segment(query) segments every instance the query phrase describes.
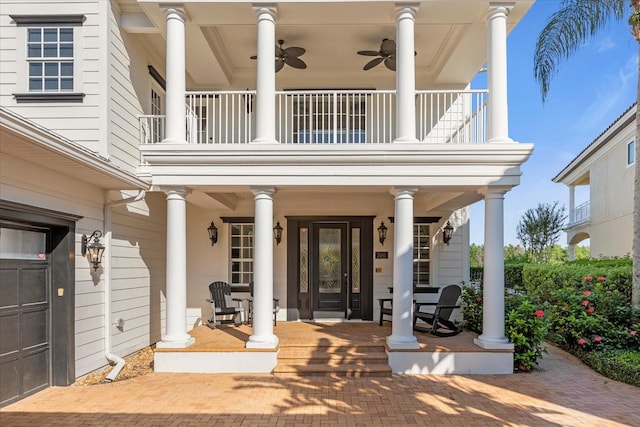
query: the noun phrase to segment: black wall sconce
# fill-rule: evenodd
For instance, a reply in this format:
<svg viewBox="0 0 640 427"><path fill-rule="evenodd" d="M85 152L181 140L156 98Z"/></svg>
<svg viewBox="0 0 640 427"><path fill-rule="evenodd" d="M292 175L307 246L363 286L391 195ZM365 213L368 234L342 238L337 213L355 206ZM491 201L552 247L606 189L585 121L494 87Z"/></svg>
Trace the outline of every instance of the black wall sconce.
<svg viewBox="0 0 640 427"><path fill-rule="evenodd" d="M442 231L443 235L443 242L448 245L452 237L454 228L451 225L449 220L446 225L443 229Z"/></svg>
<svg viewBox="0 0 640 427"><path fill-rule="evenodd" d="M90 236L82 235L82 241L81 252L83 257L89 254L89 259L95 271L99 268L105 248L105 246L99 240L102 236L102 232L96 229Z"/></svg>
<svg viewBox="0 0 640 427"><path fill-rule="evenodd" d="M382 246L383 245L386 239L387 233L388 228L385 225L383 221L382 221L380 225L377 229L379 236L379 240Z"/></svg>
<svg viewBox="0 0 640 427"><path fill-rule="evenodd" d="M213 221L212 221L209 227L207 228L210 240L211 240L211 245L213 246L217 243L218 239L218 230Z"/></svg>
<svg viewBox="0 0 640 427"><path fill-rule="evenodd" d="M283 228L278 221L276 225L273 229L274 233L274 238L277 246L278 245L279 245L281 241Z"/></svg>

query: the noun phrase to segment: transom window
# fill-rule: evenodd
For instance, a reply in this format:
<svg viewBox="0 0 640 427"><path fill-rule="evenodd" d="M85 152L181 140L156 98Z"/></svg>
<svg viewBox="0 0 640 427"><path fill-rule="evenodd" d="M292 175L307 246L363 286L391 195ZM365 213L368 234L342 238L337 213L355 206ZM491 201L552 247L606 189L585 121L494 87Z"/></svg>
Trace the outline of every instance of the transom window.
<svg viewBox="0 0 640 427"><path fill-rule="evenodd" d="M414 287L430 286L430 228L429 224L414 224L414 239L413 243L414 248L413 259L413 277Z"/></svg>
<svg viewBox="0 0 640 427"><path fill-rule="evenodd" d="M253 264L254 242L254 223L230 223L231 246L230 244L231 256L230 255L231 264L231 286L248 286L253 280Z"/></svg>
<svg viewBox="0 0 640 427"><path fill-rule="evenodd" d="M635 162L635 141L632 141L627 144L627 165L629 166L634 164Z"/></svg>
<svg viewBox="0 0 640 427"><path fill-rule="evenodd" d="M70 27L56 27L50 28L42 27L40 28L28 28L27 35L28 87L30 92L72 92L74 88L74 30Z"/></svg>

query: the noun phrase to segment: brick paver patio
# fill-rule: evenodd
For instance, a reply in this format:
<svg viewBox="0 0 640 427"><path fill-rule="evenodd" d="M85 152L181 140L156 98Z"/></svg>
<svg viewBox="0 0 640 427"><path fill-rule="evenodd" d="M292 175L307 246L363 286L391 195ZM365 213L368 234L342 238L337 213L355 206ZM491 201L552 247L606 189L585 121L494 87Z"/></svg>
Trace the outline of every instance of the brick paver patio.
<svg viewBox="0 0 640 427"><path fill-rule="evenodd" d="M118 425L159 426L171 425L288 426L320 425L333 426L381 426L417 425L446 426L452 425L477 426L496 425L525 426L640 426L640 389L608 379L592 371L575 358L551 347L537 372L510 375L428 376L395 376L391 378L355 378L339 379L328 377L307 378L260 375L153 374L115 383L84 387L53 387L0 410L0 426L60 426L65 425L114 426Z"/></svg>

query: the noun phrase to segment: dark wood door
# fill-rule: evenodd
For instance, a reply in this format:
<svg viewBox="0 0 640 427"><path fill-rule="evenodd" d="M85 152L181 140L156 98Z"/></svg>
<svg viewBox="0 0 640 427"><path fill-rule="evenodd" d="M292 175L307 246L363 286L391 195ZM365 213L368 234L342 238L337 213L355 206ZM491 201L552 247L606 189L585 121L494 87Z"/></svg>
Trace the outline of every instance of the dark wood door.
<svg viewBox="0 0 640 427"><path fill-rule="evenodd" d="M313 233L312 268L312 279L311 284L313 295L313 301L314 317L330 316L333 311L337 315L344 315L347 309L347 274L348 270L347 257L347 223L314 223L312 229Z"/></svg>
<svg viewBox="0 0 640 427"><path fill-rule="evenodd" d="M48 387L51 383L50 324L50 294L49 265L48 261L8 259L0 259L0 407Z"/></svg>

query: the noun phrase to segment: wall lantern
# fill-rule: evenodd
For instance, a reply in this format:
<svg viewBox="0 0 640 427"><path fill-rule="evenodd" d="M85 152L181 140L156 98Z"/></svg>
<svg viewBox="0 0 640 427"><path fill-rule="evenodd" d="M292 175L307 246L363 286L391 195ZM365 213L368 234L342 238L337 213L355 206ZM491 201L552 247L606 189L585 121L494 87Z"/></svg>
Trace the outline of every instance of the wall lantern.
<svg viewBox="0 0 640 427"><path fill-rule="evenodd" d="M379 236L379 240L382 246L383 245L386 239L387 233L388 228L385 225L383 221L382 221L380 225L377 229Z"/></svg>
<svg viewBox="0 0 640 427"><path fill-rule="evenodd" d="M453 225L452 227L449 221L448 221L446 225L443 229L442 231L443 235L443 242L448 245L452 237L453 231L454 230Z"/></svg>
<svg viewBox="0 0 640 427"><path fill-rule="evenodd" d="M207 228L210 240L211 240L211 245L213 246L217 243L218 239L218 230L213 221L212 221L209 227Z"/></svg>
<svg viewBox="0 0 640 427"><path fill-rule="evenodd" d="M95 271L99 268L102 258L105 247L99 240L102 236L102 232L96 229L91 235L87 237L84 233L82 236L82 241L81 252L83 257L89 254L89 259Z"/></svg>
<svg viewBox="0 0 640 427"><path fill-rule="evenodd" d="M283 228L278 221L276 225L273 229L274 233L274 238L276 242L277 245L279 245L281 241Z"/></svg>

